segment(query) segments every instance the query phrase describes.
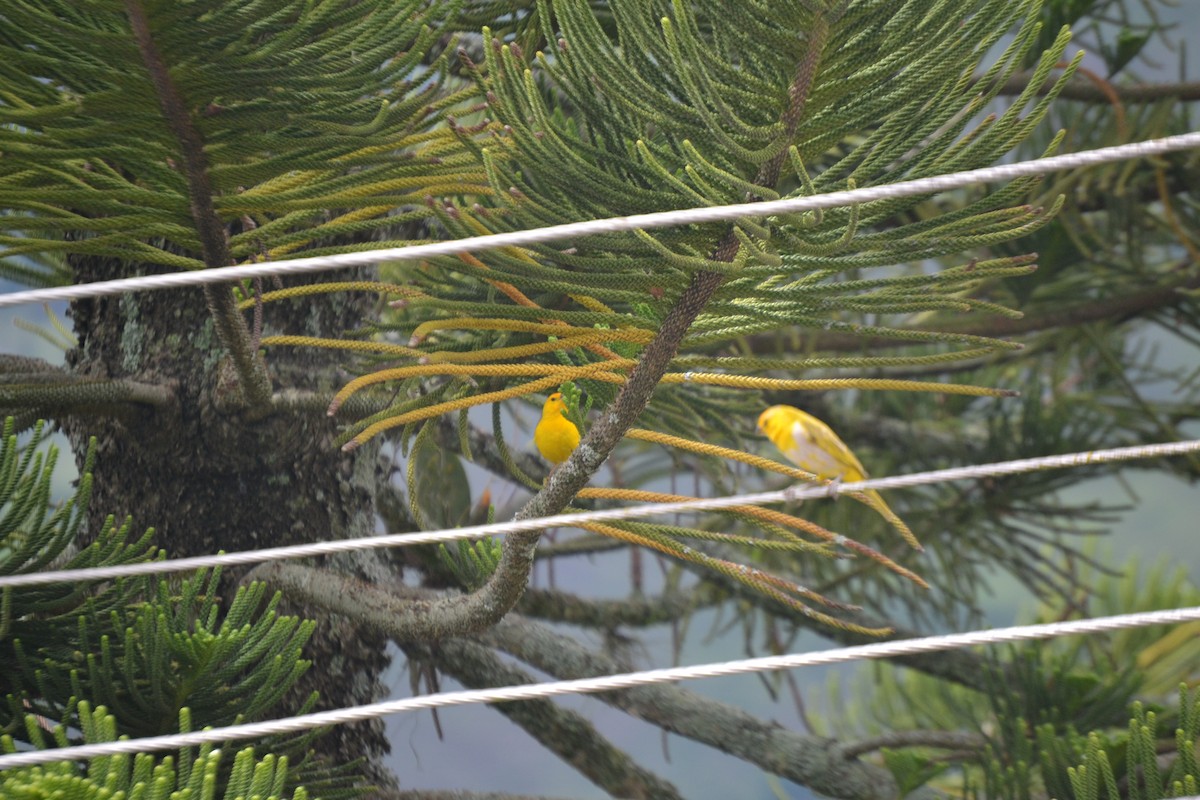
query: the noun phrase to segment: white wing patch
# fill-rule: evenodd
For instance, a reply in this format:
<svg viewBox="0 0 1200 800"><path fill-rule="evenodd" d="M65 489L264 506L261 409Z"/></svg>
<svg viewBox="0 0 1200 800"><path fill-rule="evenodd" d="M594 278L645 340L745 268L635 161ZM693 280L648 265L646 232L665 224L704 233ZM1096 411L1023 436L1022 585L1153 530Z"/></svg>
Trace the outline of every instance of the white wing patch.
<svg viewBox="0 0 1200 800"><path fill-rule="evenodd" d="M791 433L794 445L786 454L788 458L803 469L823 478L835 478L840 477L845 473L844 465L833 455L820 448L808 435L807 431L799 421L792 424Z"/></svg>

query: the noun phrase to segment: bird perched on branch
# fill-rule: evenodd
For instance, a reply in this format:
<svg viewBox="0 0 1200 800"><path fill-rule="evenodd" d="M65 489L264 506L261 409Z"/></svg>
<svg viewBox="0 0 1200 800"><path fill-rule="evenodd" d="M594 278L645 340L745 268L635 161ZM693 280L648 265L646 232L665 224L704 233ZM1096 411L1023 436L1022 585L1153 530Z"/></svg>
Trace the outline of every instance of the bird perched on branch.
<svg viewBox="0 0 1200 800"><path fill-rule="evenodd" d="M578 427L566 417L567 406L561 392L554 392L549 395L544 404L541 419L535 429L534 434L535 445L543 457L556 466L567 460L580 442L580 433Z"/></svg>
<svg viewBox="0 0 1200 800"><path fill-rule="evenodd" d="M795 407L784 405L775 405L762 412L757 421L758 428L792 463L820 478L853 482L866 480L868 476L858 459L844 442L821 420ZM853 492L886 519L910 545L919 550L923 548L909 528L890 508L876 490Z"/></svg>

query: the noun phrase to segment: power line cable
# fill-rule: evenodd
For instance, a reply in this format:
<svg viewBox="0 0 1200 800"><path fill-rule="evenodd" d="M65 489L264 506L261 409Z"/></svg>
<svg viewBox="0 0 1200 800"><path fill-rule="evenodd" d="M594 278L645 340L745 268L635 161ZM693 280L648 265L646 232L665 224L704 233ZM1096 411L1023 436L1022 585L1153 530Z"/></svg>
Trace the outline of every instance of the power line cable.
<svg viewBox="0 0 1200 800"><path fill-rule="evenodd" d="M505 702L577 694L586 694L695 679L730 676L757 672L845 663L858 660L890 658L920 653L939 652L971 646L1047 639L1067 635L1104 633L1119 630L1200 620L1200 607L1191 607L1022 626L875 643L807 653L764 657L635 672L593 678L540 683L480 690L469 690L414 697L287 718L209 730L6 755L0 755L0 769L120 754L139 753L299 732L323 726L350 723L408 711L471 704Z"/></svg>
<svg viewBox="0 0 1200 800"><path fill-rule="evenodd" d="M796 198L732 205L696 208L587 221L404 247L119 279L70 286L22 291L0 296L0 308L30 303L104 296L131 291L145 291L228 282L248 278L298 274L360 266L386 260L413 260L503 247L544 243L590 235L793 213L901 197L935 193L976 183L1001 181L1200 147L1200 131L1157 139L893 183Z"/></svg>
<svg viewBox="0 0 1200 800"><path fill-rule="evenodd" d="M675 502L655 503L428 532L399 533L150 562L0 576L0 589L65 582L86 581L178 572L194 569L257 563L274 560L299 558L375 548L413 546L556 527L572 527L584 522L627 519L658 515L723 509L734 506L798 501L872 489L884 490L966 479L982 478L1129 460L1180 455L1200 450L1200 439L1181 442L1143 445L968 466L861 481L817 486L799 484L780 490Z"/></svg>
<svg viewBox="0 0 1200 800"><path fill-rule="evenodd" d="M507 246L535 244L589 235L797 212L943 191L974 183L999 181L1200 147L1200 131L1154 140L809 197L595 220L409 247L123 279L0 295L0 307L233 281L252 277L297 274L358 266L384 260L411 260ZM1200 620L1200 608L1188 608L948 635L798 654L648 671L598 678L438 694L214 730L0 756L0 769L124 753L146 752L300 731L418 709L608 691L651 684L933 652L983 644L1022 641ZM737 505L808 499L852 491L875 490L1140 458L1168 456L1200 450L1200 440L1132 447L973 466L822 487L796 486L779 491L674 503L662 503L427 533L398 534L149 563L0 577L0 587L39 585L62 581L106 579L332 553L383 546L400 546L570 525L587 520L622 519L656 514L719 509Z"/></svg>

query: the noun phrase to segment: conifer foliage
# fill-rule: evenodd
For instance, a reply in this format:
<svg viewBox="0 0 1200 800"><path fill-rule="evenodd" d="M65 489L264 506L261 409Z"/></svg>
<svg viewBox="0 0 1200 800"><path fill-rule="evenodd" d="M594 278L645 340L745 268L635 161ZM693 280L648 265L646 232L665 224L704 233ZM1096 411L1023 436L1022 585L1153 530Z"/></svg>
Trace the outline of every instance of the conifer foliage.
<svg viewBox="0 0 1200 800"><path fill-rule="evenodd" d="M395 532L494 519L493 497L532 491L516 517L685 497L676 477L693 475L696 495L828 480L769 456L753 424L762 408L783 402L819 411L877 474L1144 441L1194 417L1200 388L1176 375L1172 403L1143 397L1138 382L1164 378L1127 343L1134 326L1170 323L1199 342L1195 163L1181 158L801 213L671 227L380 265L376 275L329 276L75 302L65 367L13 354L0 357L0 575L162 558L125 512L153 508L174 555L369 535L378 513ZM1128 19L1119 0L611 0L311 0L5 0L0 6L0 277L36 286L322 255L643 213L804 196L894 182L1170 133L1190 124L1171 96L1111 84L1162 31ZM341 706L373 700L388 638L410 659L414 685L444 673L469 686L585 676L629 668L542 623L573 623L617 639L635 625L686 624L698 609L732 610L748 649L785 650L803 630L854 643L978 622L980 576L1004 569L1054 614L1071 614L1108 584L1080 576L1099 559L1067 538L1090 513L1047 498L1096 470L933 489L892 500L898 514L878 519L864 495L799 507L741 507L669 521L584 523L575 539L516 533L497 543L262 565L249 577L216 573L4 590L0 603L0 749L47 748L235 723L314 707L308 682L323 670ZM928 684L885 679L861 692L897 730L936 726L871 747L795 733L677 688L605 695L603 702L827 795L855 798L927 790L953 774L971 791L1021 798L1037 783L1077 798L1188 790L1197 772L1185 757L1200 720L1186 691L1178 712L1179 762L1165 779L1152 769L1157 717L1143 705L1121 735L1131 700L1161 703L1185 675L1016 653L1000 663L967 654L907 661ZM228 759L212 748L0 775L0 793L190 792L198 796L334 797L354 791L341 756L386 751L381 730L259 742ZM548 704L503 710L603 790L620 797L679 795L575 714ZM555 587L529 589L535 563L622 547L663 555L664 594L646 599L638 554L630 597L600 602ZM554 473L525 452L521 420L559 390L583 442ZM74 442L80 484L61 506L49 499L54 449L39 418L58 422ZM962 696L998 719L993 736L963 732ZM1094 42L1111 75L1084 69L1069 25ZM473 461L503 486L473 502L464 462ZM898 543L911 527L925 555Z"/></svg>
<svg viewBox="0 0 1200 800"><path fill-rule="evenodd" d="M99 584L54 584L4 589L0 650L0 691L5 698L0 710L0 752L16 752L18 743L41 748L157 735L261 719L273 710L310 664L301 655L314 624L275 613L280 597L265 599L266 586L258 582L241 588L226 609L220 608L215 592L218 574L199 574L181 579L134 577ZM163 556L150 544L153 528L136 538L130 536L132 521L108 524L88 547L78 551L74 541L87 510L93 475L85 471L74 495L55 509L49 499L57 450L45 444L44 428L39 422L30 440L19 444L11 417L6 420L0 446L0 574L21 575L48 569L103 567L144 562ZM59 786L71 796L90 787L139 784L150 778L170 789L216 780L220 754L211 748L181 754L182 761L200 772L174 773L170 760L159 762L148 756L124 760L96 759L82 778L70 767L6 772L0 779L2 796L51 797ZM344 791L345 778L330 780L337 772L314 773L305 753L311 737L267 744L283 757L276 763L274 755L255 769L266 769L276 793L302 775L327 781L334 796ZM248 747L237 755L234 775L245 774L256 750ZM243 778L224 783L231 794Z"/></svg>

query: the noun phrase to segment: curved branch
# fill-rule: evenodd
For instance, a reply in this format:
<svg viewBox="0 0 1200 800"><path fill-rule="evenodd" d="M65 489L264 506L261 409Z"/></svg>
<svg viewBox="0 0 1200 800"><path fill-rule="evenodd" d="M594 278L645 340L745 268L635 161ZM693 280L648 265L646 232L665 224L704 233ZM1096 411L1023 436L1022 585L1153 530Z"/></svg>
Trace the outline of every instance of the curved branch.
<svg viewBox="0 0 1200 800"><path fill-rule="evenodd" d="M657 335L648 343L612 405L599 418L567 461L549 476L543 488L513 518L522 521L560 513L600 467L647 406L689 328L723 282L723 273L698 270L663 320ZM441 639L483 630L499 621L516 605L527 587L540 534L536 532L514 533L505 538L499 563L487 582L472 594L406 604L387 628L398 641L409 642ZM826 22L819 17L789 88L789 105L783 116L786 137L802 117L828 33ZM731 263L742 245L732 228L716 246L712 259ZM774 185L785 157L784 153L762 166L755 181L760 185ZM276 579L290 573L299 583L317 583L318 578L299 579L294 567L279 569ZM328 577L320 582L329 590ZM137 0L125 0L131 7ZM343 600L330 596L332 602Z"/></svg>
<svg viewBox="0 0 1200 800"><path fill-rule="evenodd" d="M885 770L845 757L837 740L797 734L757 718L737 708L668 684L600 693L600 699L652 724L711 746L832 797L871 798L896 794L895 782ZM405 616L448 600L429 600L429 590L405 589L390 591L324 570L279 561L255 567L243 580L264 580L279 588L294 601L311 602L373 628L394 639L398 633L408 637L411 627ZM623 672L628 667L605 655L588 650L577 641L518 615L510 614L478 637L485 644L498 648L559 679L595 677ZM455 640L445 640L438 647L457 647ZM398 639L402 646L411 648L410 639ZM956 653L937 654L942 660Z"/></svg>
<svg viewBox="0 0 1200 800"><path fill-rule="evenodd" d="M520 521L559 513L600 467L647 405L689 326L721 284L721 273L699 272L664 320L659 333L649 344L612 406L603 414L568 460L550 476L544 488L513 517ZM499 564L485 585L471 595L446 597L437 600L409 603L396 610L394 639L407 642L446 638L482 630L496 623L518 603L528 584L540 535L534 532L509 534L505 539ZM327 582L321 581L328 591L334 591ZM270 579L281 579L282 571ZM265 570L259 579L267 579ZM306 580L317 583L315 576Z"/></svg>
<svg viewBox="0 0 1200 800"><path fill-rule="evenodd" d="M544 488L515 515L515 519L530 519L559 513L607 459L626 432L645 409L688 329L724 281L721 272L697 271L664 319L655 338L647 345L611 407L603 413L565 463L550 475ZM528 582L540 533L519 533L506 536L499 565L486 584L460 604L439 607L438 611L459 616L456 625L464 632L481 630L499 621L519 600ZM782 118L786 136L790 136L801 120L828 34L826 20L818 17L789 88L789 104ZM732 263L741 245L732 228L716 247L712 259ZM755 182L760 185L774 185L786 156L782 151L779 157L763 165ZM428 633L415 629L414 638L424 638Z"/></svg>

